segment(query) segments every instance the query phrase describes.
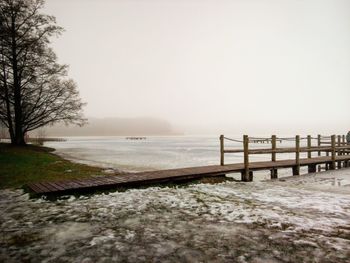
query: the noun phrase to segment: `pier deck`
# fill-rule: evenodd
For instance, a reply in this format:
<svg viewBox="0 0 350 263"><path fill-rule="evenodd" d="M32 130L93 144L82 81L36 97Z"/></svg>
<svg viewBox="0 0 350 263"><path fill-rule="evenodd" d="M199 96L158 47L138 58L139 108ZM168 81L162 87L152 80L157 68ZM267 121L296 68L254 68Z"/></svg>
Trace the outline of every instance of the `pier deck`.
<svg viewBox="0 0 350 263"><path fill-rule="evenodd" d="M245 169L244 163L235 163L237 164L220 165L216 165L197 167L174 169L123 174L119 175L94 177L82 179L69 180L56 182L45 182L29 184L28 188L36 194L52 194L75 193L81 191L111 189L120 187L139 186L161 183L183 181L195 179L199 179L205 177L218 176L233 173L244 173ZM270 170L284 168L293 168L297 166L304 166L315 167L320 164L331 164L334 160L329 156L321 156L323 157L305 158L301 158L297 164L295 159L260 162L249 162L249 171ZM341 156L336 156L335 161L347 163L350 159L350 155L339 155Z"/></svg>

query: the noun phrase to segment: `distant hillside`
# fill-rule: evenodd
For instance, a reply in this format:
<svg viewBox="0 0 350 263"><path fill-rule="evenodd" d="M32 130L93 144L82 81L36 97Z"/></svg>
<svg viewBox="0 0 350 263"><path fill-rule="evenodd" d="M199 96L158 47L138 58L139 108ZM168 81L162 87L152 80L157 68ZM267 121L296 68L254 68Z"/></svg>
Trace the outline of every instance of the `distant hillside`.
<svg viewBox="0 0 350 263"><path fill-rule="evenodd" d="M58 125L51 127L45 128L45 132L46 136L120 136L153 135L171 135L180 134L175 132L169 122L160 119L150 118L105 118L101 119L97 118L89 118L89 123L82 127L72 126Z"/></svg>

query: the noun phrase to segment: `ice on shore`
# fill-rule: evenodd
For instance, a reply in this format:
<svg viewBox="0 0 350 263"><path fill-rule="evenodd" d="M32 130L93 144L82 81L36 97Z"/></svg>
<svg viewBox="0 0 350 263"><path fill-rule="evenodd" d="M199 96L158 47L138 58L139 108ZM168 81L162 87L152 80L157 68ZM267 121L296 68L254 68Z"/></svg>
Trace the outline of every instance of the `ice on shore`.
<svg viewBox="0 0 350 263"><path fill-rule="evenodd" d="M16 262L20 261L47 262L246 262L349 262L350 254L350 168L309 175L292 177L277 181L255 182L250 183L228 182L217 184L198 184L180 188L161 188L153 187L145 189L77 197L53 201L38 199L31 199L20 190L0 190L0 262Z"/></svg>

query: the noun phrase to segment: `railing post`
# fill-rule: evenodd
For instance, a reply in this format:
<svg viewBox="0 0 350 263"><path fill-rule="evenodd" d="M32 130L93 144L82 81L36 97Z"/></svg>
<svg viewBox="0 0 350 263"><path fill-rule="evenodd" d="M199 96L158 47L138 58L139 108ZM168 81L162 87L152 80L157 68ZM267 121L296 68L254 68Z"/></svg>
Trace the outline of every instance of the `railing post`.
<svg viewBox="0 0 350 263"><path fill-rule="evenodd" d="M336 152L337 152L338 157L340 155L342 155L342 153L340 147L342 146L341 143L341 136L339 135L337 136L338 142L338 147L339 147ZM340 169L342 167L341 162L342 161L338 161L337 164L337 168Z"/></svg>
<svg viewBox="0 0 350 263"><path fill-rule="evenodd" d="M345 148L342 150L342 155L347 155L347 149L345 149L346 145L347 147L345 140L345 135L342 135L342 146ZM348 167L348 161L346 160L344 160L343 165L343 167Z"/></svg>
<svg viewBox="0 0 350 263"><path fill-rule="evenodd" d="M308 135L307 138L307 150L308 148L307 156L309 159L312 158L312 154L311 150L312 144L311 135ZM315 164L311 164L309 165L308 166L308 173L312 173L316 172L316 166Z"/></svg>
<svg viewBox="0 0 350 263"><path fill-rule="evenodd" d="M321 145L321 137L320 133L317 137L317 146L320 147ZM321 169L321 165L318 165L318 170L320 173ZM321 151L318 151L318 156L321 156Z"/></svg>
<svg viewBox="0 0 350 263"><path fill-rule="evenodd" d="M275 152L277 148L276 145L276 135L272 135L271 139L272 149L271 161L274 162L276 161L276 152ZM271 179L274 179L278 178L278 173L276 168L272 168L271 171Z"/></svg>
<svg viewBox="0 0 350 263"><path fill-rule="evenodd" d="M330 154L329 154L329 151L326 151L326 156L329 156ZM327 145L329 145L327 141ZM330 137L332 137L331 135ZM327 138L327 139L329 139ZM327 136L328 137L328 136Z"/></svg>
<svg viewBox="0 0 350 263"><path fill-rule="evenodd" d="M330 168L331 164L330 163L326 163L325 165L325 169L327 172ZM330 153L329 151L326 151L326 155L327 157L331 154ZM327 144L328 146L328 143Z"/></svg>
<svg viewBox="0 0 350 263"><path fill-rule="evenodd" d="M312 146L311 143L311 135L307 135L307 148L308 150L307 154L307 158L311 158L312 157L311 146Z"/></svg>
<svg viewBox="0 0 350 263"><path fill-rule="evenodd" d="M343 146L348 147L349 147L349 143L348 145L346 138L346 135L341 136L343 137L342 142L343 140ZM343 151L343 155L349 155L350 152L348 148L345 148Z"/></svg>
<svg viewBox="0 0 350 263"><path fill-rule="evenodd" d="M274 163L276 160L276 152L274 152L276 149L276 135L272 135L271 140L272 148L273 152L272 153L271 159Z"/></svg>
<svg viewBox="0 0 350 263"><path fill-rule="evenodd" d="M223 166L224 164L224 135L220 135L220 165Z"/></svg>
<svg viewBox="0 0 350 263"><path fill-rule="evenodd" d="M333 135L331 137L331 149L332 147L331 154L331 162L330 169L333 170L335 169L335 159L336 153L335 155L336 151L336 137L337 136Z"/></svg>
<svg viewBox="0 0 350 263"><path fill-rule="evenodd" d="M295 159L296 163L294 167L293 168L293 175L300 175L300 136L298 135L296 135L295 140Z"/></svg>
<svg viewBox="0 0 350 263"><path fill-rule="evenodd" d="M244 157L244 170L242 173L242 181L247 181L245 182L252 181L252 174L249 170L249 139L248 135L244 135L243 138Z"/></svg>

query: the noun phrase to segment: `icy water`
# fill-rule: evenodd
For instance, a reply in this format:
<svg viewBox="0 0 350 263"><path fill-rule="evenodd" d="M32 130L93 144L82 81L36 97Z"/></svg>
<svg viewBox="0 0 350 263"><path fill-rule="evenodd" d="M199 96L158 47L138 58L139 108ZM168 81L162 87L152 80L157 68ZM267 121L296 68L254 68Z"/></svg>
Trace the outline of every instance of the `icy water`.
<svg viewBox="0 0 350 263"><path fill-rule="evenodd" d="M77 161L89 163L131 171L139 171L161 169L185 167L215 164L219 164L219 139L215 137L183 136L158 136L149 137L145 140L128 140L124 137L68 137L66 142L49 142L44 145L57 149L57 153L62 154ZM232 155L230 160L234 160ZM234 146L238 147L238 143Z"/></svg>
<svg viewBox="0 0 350 263"><path fill-rule="evenodd" d="M77 162L109 168L119 169L125 171L141 171L176 168L200 166L215 165L219 164L220 160L219 138L212 136L167 136L162 137L149 137L145 140L126 140L125 137L67 137L67 142L50 142L45 144L45 146L56 148L56 153L66 158ZM243 162L243 155L239 153L229 154L225 154L225 164ZM225 149L238 149L242 148L242 143L229 141L225 141ZM253 155L249 157L251 161L258 161L271 160L271 155ZM269 179L269 173L267 172L259 172L256 179ZM271 144L251 144L250 148L264 148L271 147ZM294 158L294 155L286 154L279 154L277 158ZM279 170L279 175L291 175L291 170ZM293 145L293 143L288 142L283 144L278 143L277 147L285 147ZM239 137L231 136L239 140L243 139ZM305 168L302 172L306 172ZM303 140L302 143L307 143Z"/></svg>
<svg viewBox="0 0 350 263"><path fill-rule="evenodd" d="M272 181L247 183L229 182L217 184L197 184L179 188L151 188L78 197L68 196L64 199L55 201L47 201L43 199L31 199L21 190L0 190L0 262L192 262L349 262L350 256L350 168L337 171L283 179L282 181Z"/></svg>

